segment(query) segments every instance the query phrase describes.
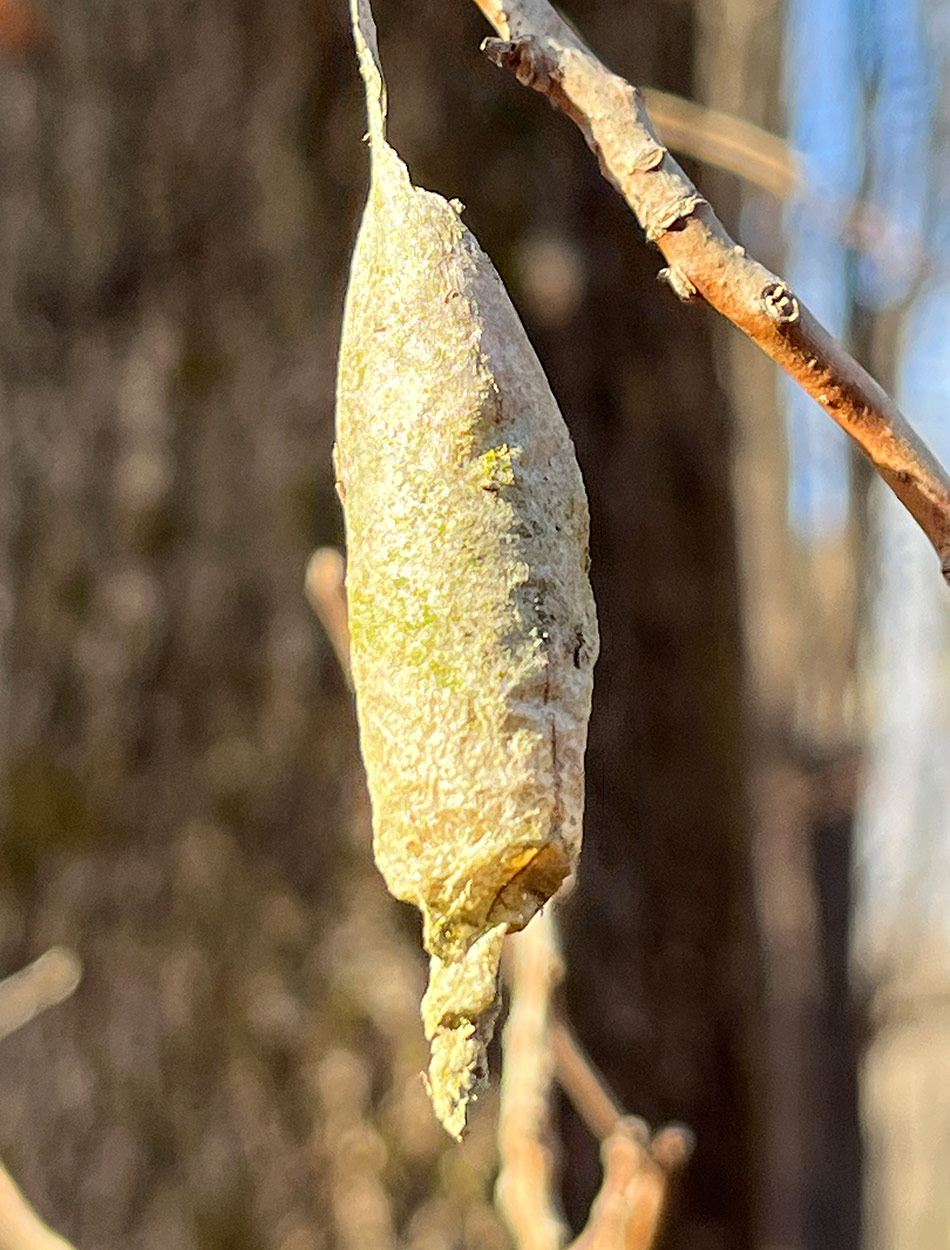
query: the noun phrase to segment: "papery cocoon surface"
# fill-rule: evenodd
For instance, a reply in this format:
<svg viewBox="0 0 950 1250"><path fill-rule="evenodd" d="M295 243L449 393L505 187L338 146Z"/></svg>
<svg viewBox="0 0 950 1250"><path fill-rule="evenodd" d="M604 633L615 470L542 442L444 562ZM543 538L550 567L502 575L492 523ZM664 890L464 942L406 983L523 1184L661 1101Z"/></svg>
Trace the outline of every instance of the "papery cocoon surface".
<svg viewBox="0 0 950 1250"><path fill-rule="evenodd" d="M505 931L520 928L557 889L576 863L581 838L585 744L598 636L588 574L588 509L570 437L527 336L494 268L449 201L412 185L406 167L385 139L385 95L367 0L352 0L356 42L369 105L372 183L352 262L339 364L335 466L346 519L351 655L362 749L372 801L375 857L391 892L421 908L431 976L421 1011L431 1050L429 1087L439 1120L456 1136L464 1129L467 1103L481 1076L495 1011L500 950Z"/></svg>

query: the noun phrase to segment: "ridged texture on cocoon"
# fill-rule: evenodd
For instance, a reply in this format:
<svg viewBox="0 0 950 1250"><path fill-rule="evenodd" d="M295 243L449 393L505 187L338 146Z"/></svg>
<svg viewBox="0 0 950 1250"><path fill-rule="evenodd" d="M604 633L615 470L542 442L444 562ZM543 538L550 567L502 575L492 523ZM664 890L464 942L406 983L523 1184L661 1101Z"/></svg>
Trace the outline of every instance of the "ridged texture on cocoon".
<svg viewBox="0 0 950 1250"><path fill-rule="evenodd" d="M413 185L405 166L385 139L385 94L368 0L352 0L355 37L368 103L372 171L370 191L354 254L346 303L338 378L336 467L346 520L352 665L362 749L372 801L375 857L393 895L421 908L431 973L421 1012L431 1051L428 1084L437 1115L450 1133L460 1135L480 1079L496 1010L498 967L504 934L524 926L576 865L581 839L586 735L598 634L588 574L588 508L570 437L535 354L497 273L459 217L460 207Z"/></svg>

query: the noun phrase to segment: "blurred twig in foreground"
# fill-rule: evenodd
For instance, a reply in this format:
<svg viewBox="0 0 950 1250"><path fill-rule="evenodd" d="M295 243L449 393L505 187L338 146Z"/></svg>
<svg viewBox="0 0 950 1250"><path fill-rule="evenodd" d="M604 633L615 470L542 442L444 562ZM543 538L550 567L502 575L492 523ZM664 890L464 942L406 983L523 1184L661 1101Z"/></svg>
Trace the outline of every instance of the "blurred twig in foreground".
<svg viewBox="0 0 950 1250"><path fill-rule="evenodd" d="M67 948L53 947L20 971L0 981L0 1040L27 1024L43 1011L64 1001L75 991L81 981L82 967L78 956ZM4 1167L0 1163L0 1250L73 1250L71 1244L48 1227L31 1207Z"/></svg>
<svg viewBox="0 0 950 1250"><path fill-rule="evenodd" d="M316 550L309 561L305 574L305 593L315 614L322 625L334 650L346 680L350 682L349 640L345 584L345 562L340 552L333 548L325 547Z"/></svg>
<svg viewBox="0 0 950 1250"><path fill-rule="evenodd" d="M72 1245L48 1227L33 1210L5 1169L0 1164L0 1250L73 1250Z"/></svg>
<svg viewBox="0 0 950 1250"><path fill-rule="evenodd" d="M603 1178L585 1228L569 1250L649 1250L655 1243L670 1197L672 1181L693 1153L693 1135L688 1129L671 1123L652 1135L644 1120L625 1115L567 1024L555 1020L550 1002L563 971L556 930L556 907L550 903L547 912L510 940L510 1008L502 1040L504 1056L499 1124L500 1171L496 1189L497 1202L518 1250L563 1250L567 1233L556 1209L554 1156L549 1114L551 1076L555 1076L582 1120L601 1143Z"/></svg>

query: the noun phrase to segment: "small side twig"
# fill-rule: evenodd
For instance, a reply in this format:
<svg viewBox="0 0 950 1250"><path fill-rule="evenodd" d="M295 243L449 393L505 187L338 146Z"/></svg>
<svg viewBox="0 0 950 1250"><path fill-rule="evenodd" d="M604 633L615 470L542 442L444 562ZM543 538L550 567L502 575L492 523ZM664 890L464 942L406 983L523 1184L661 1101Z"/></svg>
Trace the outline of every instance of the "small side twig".
<svg viewBox="0 0 950 1250"><path fill-rule="evenodd" d="M343 555L334 548L324 547L316 550L309 560L305 574L305 593L314 612L323 627L334 650L346 680L350 682L350 655L345 582L345 561Z"/></svg>
<svg viewBox="0 0 950 1250"><path fill-rule="evenodd" d="M626 199L651 241L656 243L667 260L666 276L672 289L683 299L702 298L741 329L798 382L855 441L927 535L940 558L943 574L950 584L950 477L888 395L804 306L789 287L732 241L713 211L658 138L646 110L642 92L605 68L545 0L474 0L502 38L486 40L483 47L491 62L514 72L520 82L540 92L575 122L599 160L604 175Z"/></svg>
<svg viewBox="0 0 950 1250"><path fill-rule="evenodd" d="M615 1130L624 1117L624 1113L588 1055L565 1022L554 1020L551 1029L551 1044L555 1059L557 1078L579 1116L593 1135L600 1141L605 1141Z"/></svg>
<svg viewBox="0 0 950 1250"><path fill-rule="evenodd" d="M653 87L641 87L647 108L663 142L675 151L735 175L781 199L798 200L808 205L818 222L848 246L892 266L896 261L909 272L926 263L928 253L923 240L873 204L858 198L845 203L821 193L807 183L804 156L785 139L739 117Z"/></svg>
<svg viewBox="0 0 950 1250"><path fill-rule="evenodd" d="M27 1024L43 1011L62 1002L72 995L81 981L82 967L78 956L67 948L53 947L23 969L0 981L0 1040Z"/></svg>
<svg viewBox="0 0 950 1250"><path fill-rule="evenodd" d="M752 123L677 95L654 88L642 88L652 118L656 123L664 141L672 148L716 167L735 174L782 199L794 196L802 190L802 157L782 138Z"/></svg>
<svg viewBox="0 0 950 1250"><path fill-rule="evenodd" d="M668 1206L673 1181L687 1163L695 1146L692 1132L683 1126L674 1124L663 1126L652 1135L644 1120L625 1115L600 1074L566 1023L556 1021L551 1028L551 1042L555 1058L557 1078L581 1119L601 1142L603 1180L587 1225L570 1250L651 1250Z"/></svg>

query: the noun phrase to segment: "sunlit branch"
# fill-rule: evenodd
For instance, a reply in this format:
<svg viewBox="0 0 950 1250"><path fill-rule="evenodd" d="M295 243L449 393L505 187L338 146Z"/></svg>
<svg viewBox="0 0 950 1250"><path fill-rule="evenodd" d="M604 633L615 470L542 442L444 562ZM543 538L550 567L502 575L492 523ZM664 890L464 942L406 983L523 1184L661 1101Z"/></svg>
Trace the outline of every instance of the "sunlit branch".
<svg viewBox="0 0 950 1250"><path fill-rule="evenodd" d="M519 81L543 94L577 124L599 161L604 175L628 201L651 242L656 242L668 264L661 274L681 300L704 299L742 330L793 377L855 441L921 527L938 553L945 578L950 584L950 477L888 395L803 305L788 285L753 259L730 238L712 210L657 137L640 91L610 71L582 44L546 0L474 0L502 38L482 45L492 62L515 73Z"/></svg>

